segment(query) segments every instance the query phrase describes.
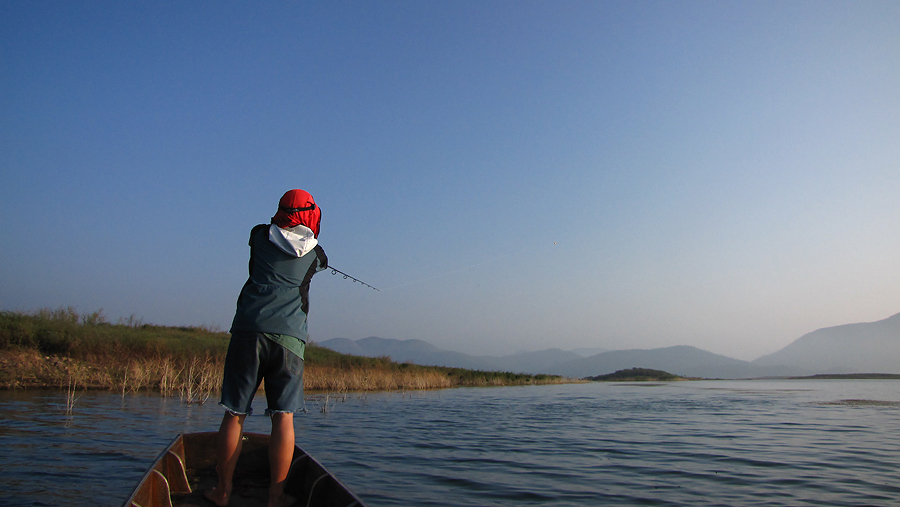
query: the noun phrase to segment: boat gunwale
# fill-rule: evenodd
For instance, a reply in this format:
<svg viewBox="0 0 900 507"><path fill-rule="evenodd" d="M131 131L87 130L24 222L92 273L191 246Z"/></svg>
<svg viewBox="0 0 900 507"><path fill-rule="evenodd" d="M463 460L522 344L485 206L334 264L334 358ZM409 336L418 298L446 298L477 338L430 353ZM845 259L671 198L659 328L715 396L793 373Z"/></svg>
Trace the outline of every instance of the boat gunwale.
<svg viewBox="0 0 900 507"><path fill-rule="evenodd" d="M187 491L170 489L168 471L164 472L159 470L170 453L178 458L184 477L189 480L191 476L187 475L189 461L197 461L196 457L188 455L189 442L195 443L205 439L215 440L216 432L179 433L154 460L123 503L121 507L147 507L172 506L172 494L192 492L188 481ZM316 494L321 494L317 489L319 482L327 478L332 484L328 491L340 491L352 500L343 507L366 507L361 499L349 488L314 457L294 443L294 454L288 474L286 488L296 484L302 491L302 485L310 471L321 471L309 487L307 498L299 498L295 505L315 506L313 499ZM167 502L152 501L145 506L135 501L146 488L153 488L154 475L160 475L165 482L168 490ZM244 441L252 440L257 447L266 447L270 438L268 434L248 432L241 435ZM302 473L300 467L306 467Z"/></svg>

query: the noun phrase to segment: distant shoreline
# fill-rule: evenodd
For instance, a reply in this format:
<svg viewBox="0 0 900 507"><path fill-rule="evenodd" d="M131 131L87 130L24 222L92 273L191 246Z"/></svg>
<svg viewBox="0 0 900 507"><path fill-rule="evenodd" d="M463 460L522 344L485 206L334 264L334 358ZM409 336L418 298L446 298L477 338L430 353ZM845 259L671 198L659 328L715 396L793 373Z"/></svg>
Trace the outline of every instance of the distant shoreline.
<svg viewBox="0 0 900 507"><path fill-rule="evenodd" d="M644 368L632 368L622 370L609 374L586 377L582 380L597 382L658 382L681 381L713 381L717 380L746 381L775 380L894 380L900 380L900 374L874 373L828 374L819 374L804 376L767 377L739 379L704 378L696 377L686 377L663 371Z"/></svg>
<svg viewBox="0 0 900 507"><path fill-rule="evenodd" d="M805 376L798 376L784 377L787 379L812 380L828 380L859 379L865 380L868 379L879 379L900 380L900 374L872 373L853 373L851 374L820 374Z"/></svg>
<svg viewBox="0 0 900 507"><path fill-rule="evenodd" d="M206 357L183 360L177 358L101 357L90 361L59 355L45 356L37 350L0 350L0 390L105 390L119 392L123 394L144 391L158 392L165 396L178 396L187 401L203 401L219 391L224 357ZM304 388L309 393L331 393L426 390L462 387L480 387L579 383L584 381L554 376L517 374L505 372L489 372L395 363L385 358L362 358L347 356L363 360L354 365L315 364L308 361L304 369Z"/></svg>
<svg viewBox="0 0 900 507"><path fill-rule="evenodd" d="M105 389L124 393L149 390L191 401L203 400L219 390L225 355L230 337L227 333L200 327L178 327L147 325L133 319L113 324L106 321L101 312L80 316L73 308L42 310L36 313L0 312L0 389ZM304 383L306 390L318 392L393 391L436 389L461 387L561 384L580 381L559 376L480 371L394 362L388 357L373 358L341 354L309 342L306 349Z"/></svg>

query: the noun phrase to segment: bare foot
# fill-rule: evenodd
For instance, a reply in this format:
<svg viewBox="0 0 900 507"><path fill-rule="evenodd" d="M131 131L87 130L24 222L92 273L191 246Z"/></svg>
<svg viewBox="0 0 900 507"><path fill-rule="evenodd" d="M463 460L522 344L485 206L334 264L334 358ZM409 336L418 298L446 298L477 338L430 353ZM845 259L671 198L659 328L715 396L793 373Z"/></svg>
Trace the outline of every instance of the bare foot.
<svg viewBox="0 0 900 507"><path fill-rule="evenodd" d="M212 489L205 490L203 494L206 499L212 502L219 507L226 507L228 504L230 499L230 495L228 492L219 490L218 486Z"/></svg>

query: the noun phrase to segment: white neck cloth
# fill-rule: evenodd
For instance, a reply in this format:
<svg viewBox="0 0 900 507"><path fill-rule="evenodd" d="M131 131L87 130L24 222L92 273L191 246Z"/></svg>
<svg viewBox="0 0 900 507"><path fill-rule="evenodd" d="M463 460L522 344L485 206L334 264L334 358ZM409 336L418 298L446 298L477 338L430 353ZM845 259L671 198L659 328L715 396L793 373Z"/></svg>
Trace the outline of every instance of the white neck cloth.
<svg viewBox="0 0 900 507"><path fill-rule="evenodd" d="M269 230L269 237L270 241L286 253L297 257L301 257L313 249L318 243L312 230L305 226L299 225L289 228L283 229L271 223Z"/></svg>

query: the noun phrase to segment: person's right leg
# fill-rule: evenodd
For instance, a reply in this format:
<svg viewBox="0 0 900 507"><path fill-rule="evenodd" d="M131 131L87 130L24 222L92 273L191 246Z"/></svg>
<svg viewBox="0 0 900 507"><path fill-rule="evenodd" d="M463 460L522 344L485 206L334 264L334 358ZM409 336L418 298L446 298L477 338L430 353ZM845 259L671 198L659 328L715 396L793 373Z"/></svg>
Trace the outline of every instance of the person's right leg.
<svg viewBox="0 0 900 507"><path fill-rule="evenodd" d="M246 415L226 412L221 423L217 438L217 466L218 482L216 487L203 493L205 497L220 507L228 506L232 489L232 481L237 462L240 455L242 444L242 433L243 425Z"/></svg>
<svg viewBox="0 0 900 507"><path fill-rule="evenodd" d="M270 471L271 475L269 507L280 507L289 500L283 496L284 485L292 459L295 443L295 436L293 424L293 413L301 409L303 405L303 359L279 345L273 342L269 344L268 360L265 377L265 389L267 401L267 415L271 416L272 428L269 447Z"/></svg>

